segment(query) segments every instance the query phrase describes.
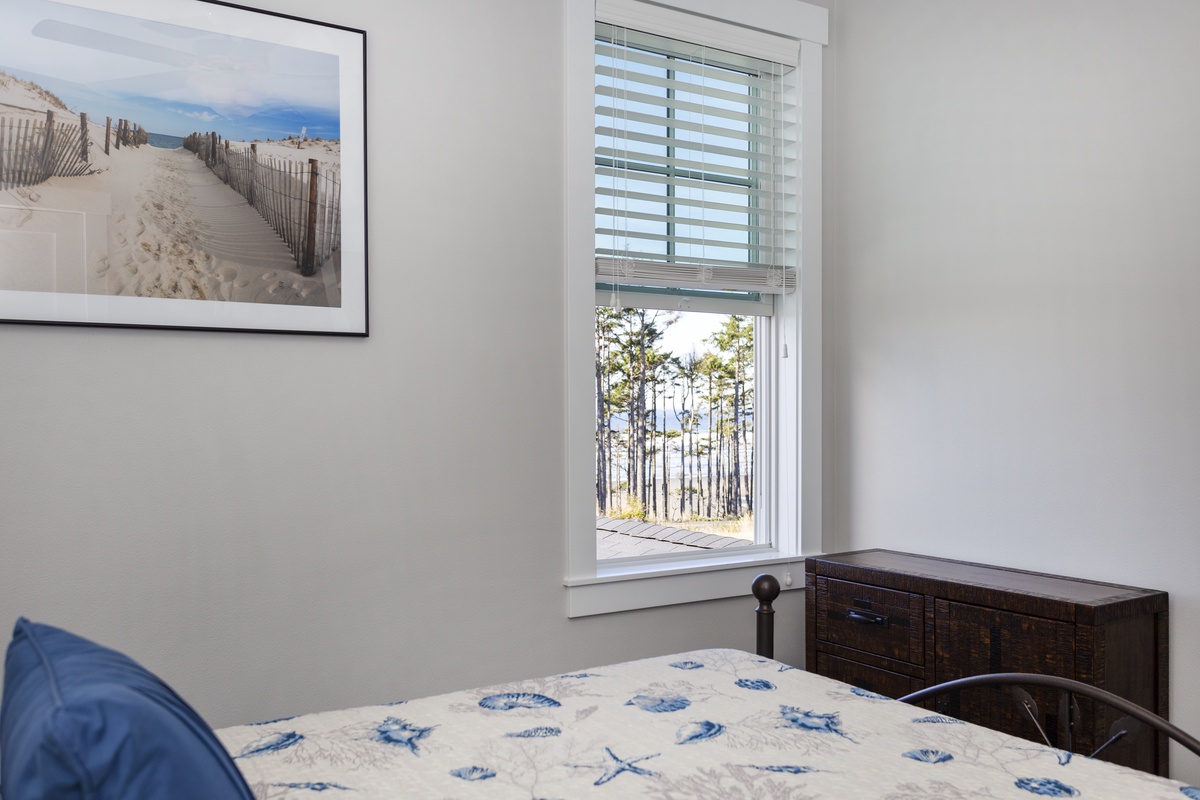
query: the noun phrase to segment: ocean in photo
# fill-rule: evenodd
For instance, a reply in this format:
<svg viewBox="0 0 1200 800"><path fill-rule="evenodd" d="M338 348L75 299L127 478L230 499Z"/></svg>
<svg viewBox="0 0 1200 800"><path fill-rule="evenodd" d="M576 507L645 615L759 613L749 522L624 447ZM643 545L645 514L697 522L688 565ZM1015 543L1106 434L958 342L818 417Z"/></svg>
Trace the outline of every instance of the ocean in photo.
<svg viewBox="0 0 1200 800"><path fill-rule="evenodd" d="M182 147L184 143L184 138L182 137L156 133L148 133L148 145L168 149L176 149Z"/></svg>

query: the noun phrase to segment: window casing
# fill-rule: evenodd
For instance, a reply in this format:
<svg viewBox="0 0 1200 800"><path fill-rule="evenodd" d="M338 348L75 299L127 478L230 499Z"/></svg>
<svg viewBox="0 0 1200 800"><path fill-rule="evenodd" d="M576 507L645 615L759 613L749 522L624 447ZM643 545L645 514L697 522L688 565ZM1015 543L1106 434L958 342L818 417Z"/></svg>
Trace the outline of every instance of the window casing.
<svg viewBox="0 0 1200 800"><path fill-rule="evenodd" d="M597 3L567 0L566 96L567 116L566 210L568 429L568 615L573 616L745 594L751 578L765 567L820 549L820 57L827 33L826 11L794 0L750 0L736 10L749 27L719 20L725 5L704 0L673 0L673 8L631 0L601 0ZM595 541L595 413L593 320L595 306L613 302L626 306L753 313L757 318L755 424L769 431L756 442L756 524L763 529L755 546L694 556L597 561ZM603 181L588 173L637 161L608 141L597 145L601 127L590 95L597 96L593 42L620 27L788 64L799 78L795 91L803 134L798 156L790 161L801 199L788 207L786 221L807 234L801 238L762 225L767 203L776 211L775 198L749 200L755 232L740 245L752 255L740 259L768 277L782 278L787 260L802 270L801 288L788 292L783 280L760 293L739 285L710 285L719 268L742 266L719 245L706 249L708 233L684 233L682 244L659 234L677 227L660 209L644 206L635 210L642 233L634 247L615 244L622 223L597 221L597 188ZM645 127L636 130L633 148L659 157L645 172L697 169L688 157L669 164L673 143ZM656 271L674 274L691 270L692 282L656 282ZM717 252L709 265L684 253ZM648 268L630 281L629 261ZM753 171L733 159L732 171Z"/></svg>

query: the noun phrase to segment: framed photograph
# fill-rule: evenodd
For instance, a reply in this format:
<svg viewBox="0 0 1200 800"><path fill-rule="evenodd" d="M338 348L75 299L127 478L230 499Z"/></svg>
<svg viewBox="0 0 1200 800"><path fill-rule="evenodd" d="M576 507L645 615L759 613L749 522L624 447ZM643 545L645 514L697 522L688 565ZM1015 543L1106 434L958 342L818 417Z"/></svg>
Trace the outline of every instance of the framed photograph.
<svg viewBox="0 0 1200 800"><path fill-rule="evenodd" d="M368 334L366 250L365 32L211 0L0 0L0 225L0 321L17 322L357 335Z"/></svg>

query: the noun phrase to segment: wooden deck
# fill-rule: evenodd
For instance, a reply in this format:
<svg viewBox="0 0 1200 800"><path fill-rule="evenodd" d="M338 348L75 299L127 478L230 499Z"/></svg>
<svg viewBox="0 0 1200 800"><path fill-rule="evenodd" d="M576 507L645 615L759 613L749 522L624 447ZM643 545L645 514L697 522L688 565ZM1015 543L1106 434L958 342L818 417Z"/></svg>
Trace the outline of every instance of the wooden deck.
<svg viewBox="0 0 1200 800"><path fill-rule="evenodd" d="M649 555L674 552L690 552L750 545L752 540L695 531L682 528L658 525L637 520L616 519L601 517L596 521L597 545L597 558L602 559Z"/></svg>

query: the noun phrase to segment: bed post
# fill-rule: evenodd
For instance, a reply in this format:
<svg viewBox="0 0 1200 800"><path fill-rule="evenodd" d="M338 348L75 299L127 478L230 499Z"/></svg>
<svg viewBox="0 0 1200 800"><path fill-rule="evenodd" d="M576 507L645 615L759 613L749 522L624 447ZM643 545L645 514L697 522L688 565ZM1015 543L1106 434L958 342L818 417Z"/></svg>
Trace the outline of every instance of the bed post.
<svg viewBox="0 0 1200 800"><path fill-rule="evenodd" d="M772 575L764 573L757 576L752 584L752 594L760 602L756 609L757 623L757 630L756 653L760 656L767 658L774 658L774 610L771 603L779 596L781 589L778 580Z"/></svg>

